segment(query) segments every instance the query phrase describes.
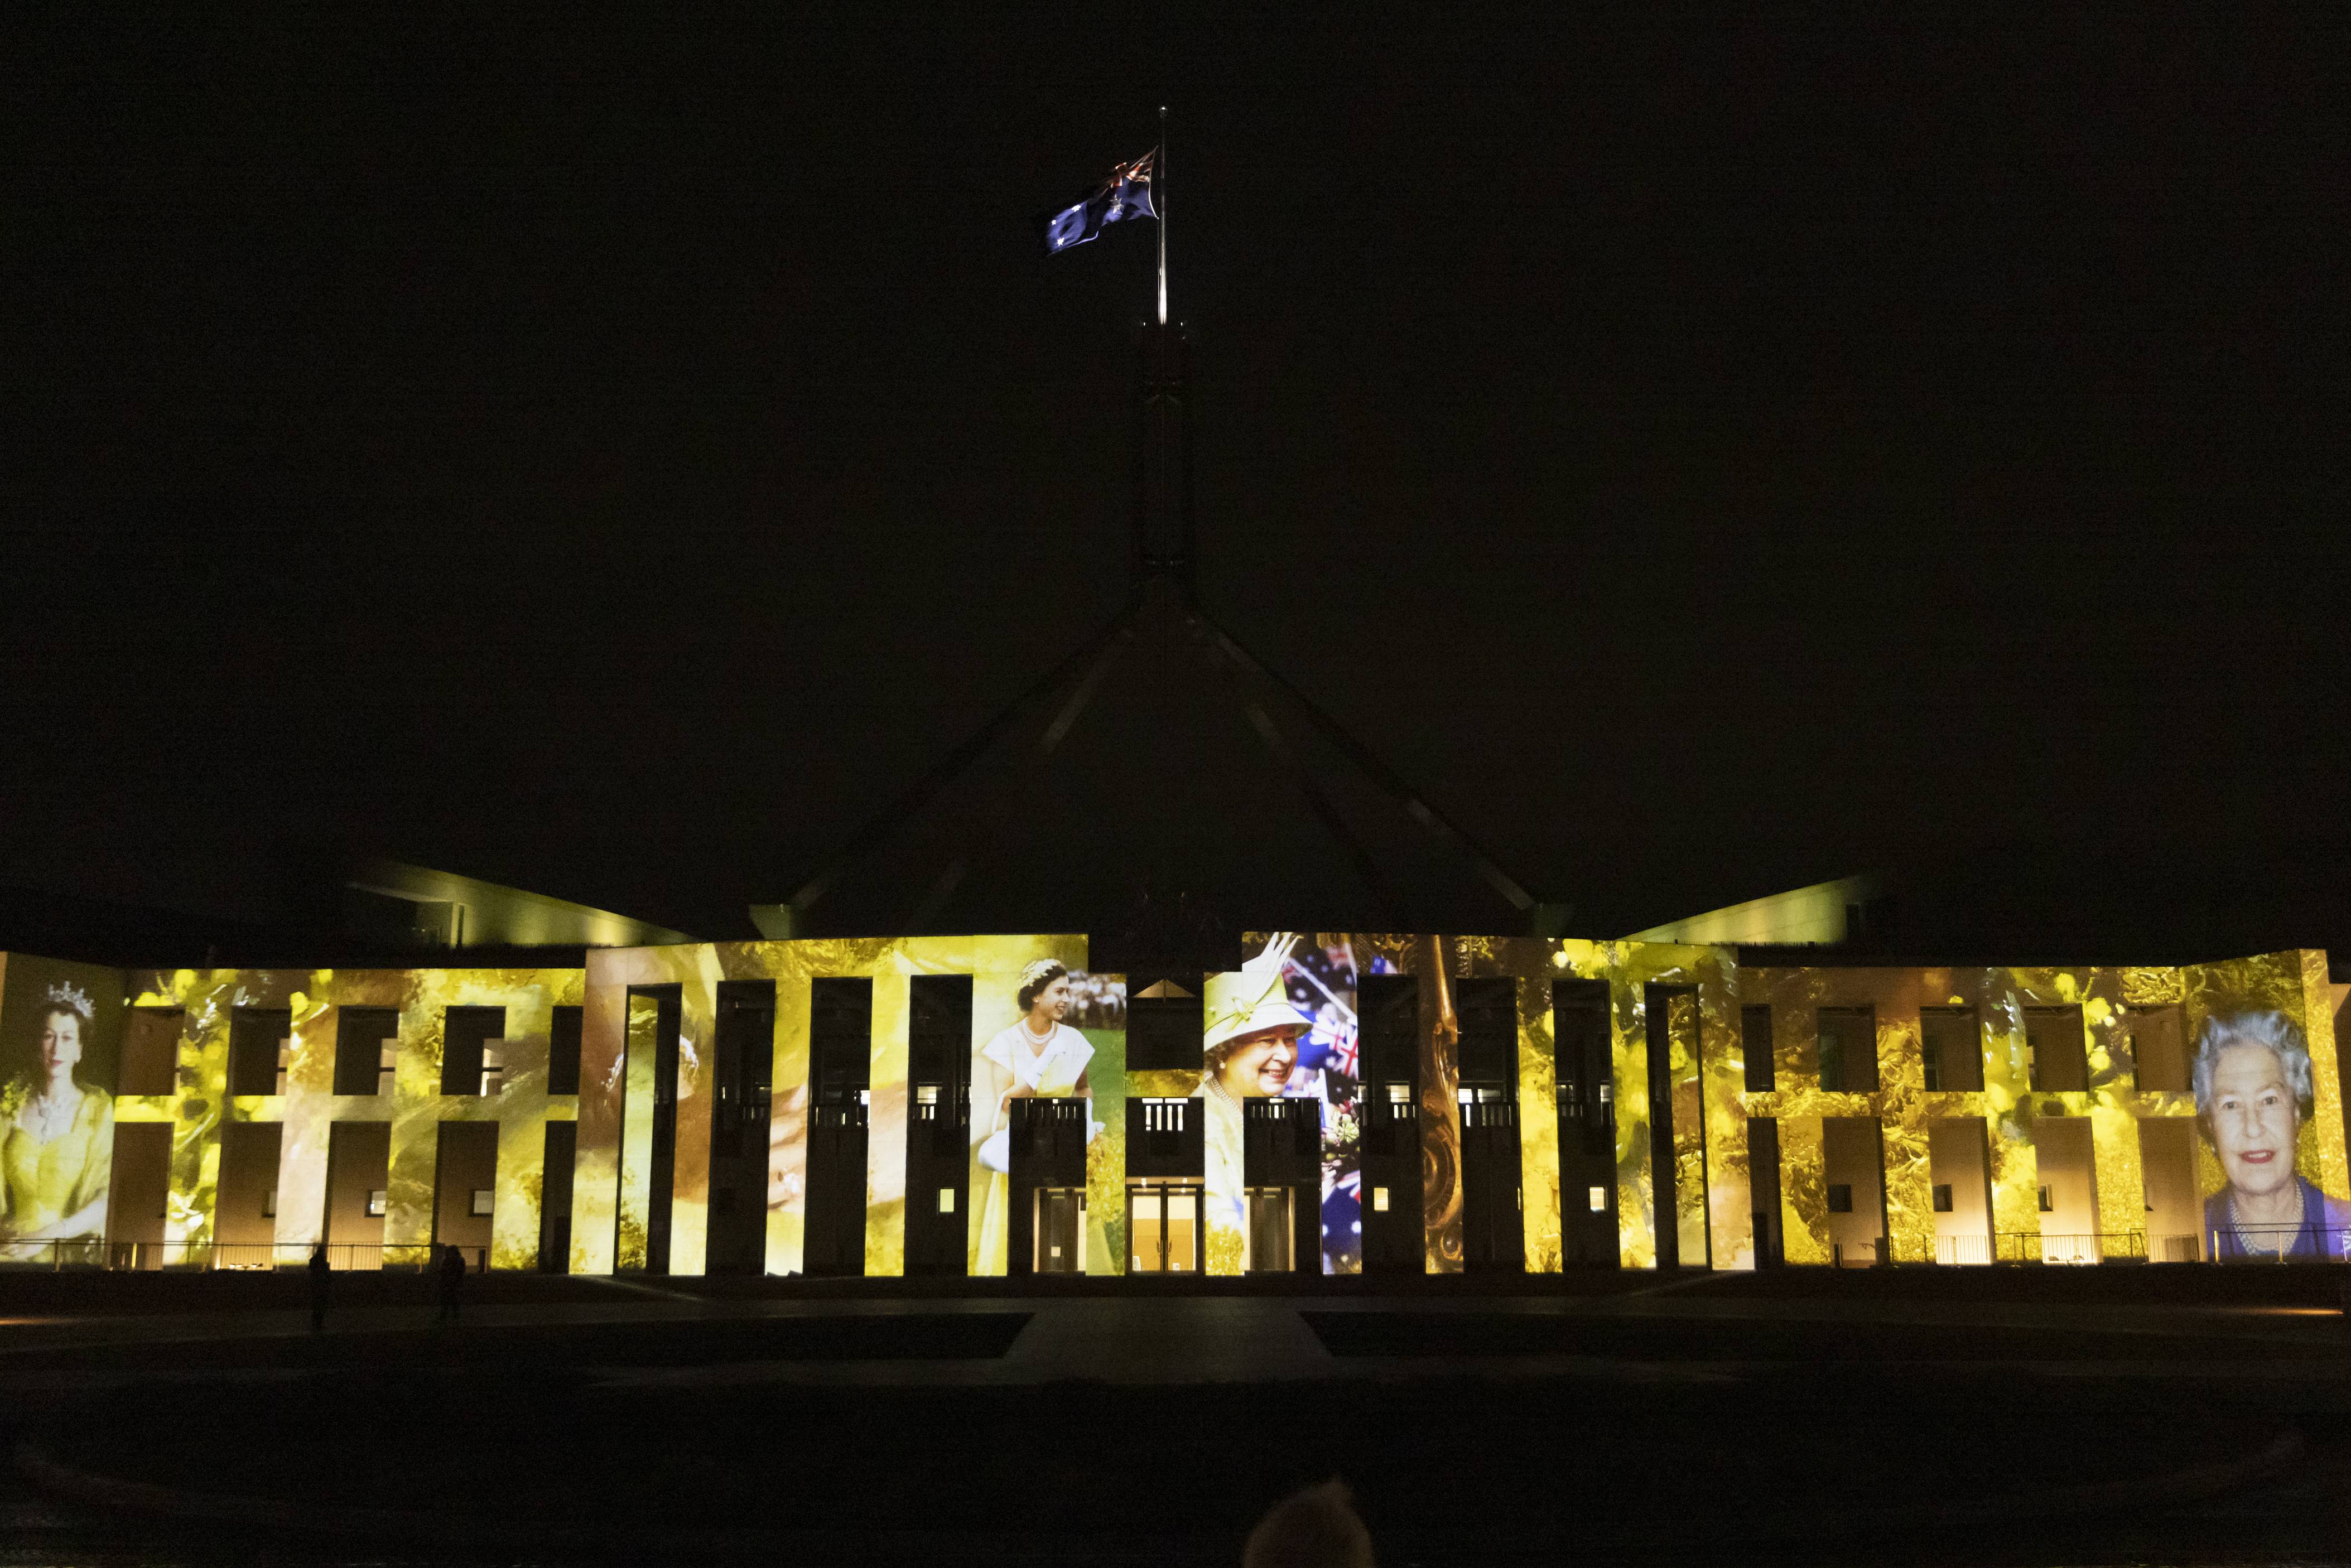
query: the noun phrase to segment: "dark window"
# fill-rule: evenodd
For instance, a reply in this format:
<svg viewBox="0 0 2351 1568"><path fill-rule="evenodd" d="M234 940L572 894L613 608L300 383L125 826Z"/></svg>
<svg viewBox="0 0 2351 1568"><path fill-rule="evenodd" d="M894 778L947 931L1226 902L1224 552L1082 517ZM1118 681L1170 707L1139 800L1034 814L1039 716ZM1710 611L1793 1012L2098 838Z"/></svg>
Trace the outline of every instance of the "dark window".
<svg viewBox="0 0 2351 1568"><path fill-rule="evenodd" d="M1775 1089L1775 1077L1771 1007L1765 1005L1746 1007L1741 1009L1741 1032L1746 1092L1765 1092Z"/></svg>
<svg viewBox="0 0 2351 1568"><path fill-rule="evenodd" d="M2189 1064L2181 1009L2176 1005L2126 1009L2125 1020L2136 1076L2136 1085L2140 1091L2184 1092L2190 1089Z"/></svg>
<svg viewBox="0 0 2351 1568"><path fill-rule="evenodd" d="M1131 1071L1199 1071L1202 1061L1205 1027L1199 975L1153 977L1148 984L1131 988L1127 1007L1126 1067Z"/></svg>
<svg viewBox="0 0 2351 1568"><path fill-rule="evenodd" d="M1980 1034L1975 1009L1969 1007L1922 1008L1920 1014L1922 1051L1927 1090L1955 1092L1980 1092L1982 1089L1982 1056Z"/></svg>
<svg viewBox="0 0 2351 1568"><path fill-rule="evenodd" d="M811 1079L816 1101L831 1105L862 1104L871 1068L872 981L861 977L820 977L812 981L810 1026Z"/></svg>
<svg viewBox="0 0 2351 1568"><path fill-rule="evenodd" d="M1362 976L1358 983L1362 1080L1367 1083L1416 1083L1418 1075L1419 1032L1416 976L1380 974Z"/></svg>
<svg viewBox="0 0 2351 1568"><path fill-rule="evenodd" d="M1828 1184L1826 1190L1828 1212L1841 1214L1853 1213L1853 1197L1850 1184Z"/></svg>
<svg viewBox="0 0 2351 1568"><path fill-rule="evenodd" d="M184 1015L181 1009L134 1008L127 1012L117 1092L128 1095L170 1094L177 1086L178 1050Z"/></svg>
<svg viewBox="0 0 2351 1568"><path fill-rule="evenodd" d="M556 1006L552 1010L549 1037L547 1092L550 1094L575 1095L579 1092L584 1011L580 1006Z"/></svg>
<svg viewBox="0 0 2351 1568"><path fill-rule="evenodd" d="M2080 1092L2088 1090L2086 1051L2081 1009L2074 1006L2023 1009L2029 1054L2031 1089L2044 1092Z"/></svg>
<svg viewBox="0 0 2351 1568"><path fill-rule="evenodd" d="M229 1093L235 1096L284 1093L282 1072L291 1032L291 1009L238 1007L232 1010L229 1046Z"/></svg>
<svg viewBox="0 0 2351 1568"><path fill-rule="evenodd" d="M1817 1014L1817 1035L1821 1089L1833 1092L1875 1092L1878 1086L1874 1009L1865 1006L1855 1008L1822 1008Z"/></svg>
<svg viewBox="0 0 2351 1568"><path fill-rule="evenodd" d="M1454 998L1458 1030L1458 1077L1461 1083L1494 1086L1515 1082L1517 1045L1516 982L1507 977L1457 980Z"/></svg>
<svg viewBox="0 0 2351 1568"><path fill-rule="evenodd" d="M969 976L914 976L909 984L909 1077L914 1083L939 1086L958 1084L967 1081L973 1044L973 978Z"/></svg>
<svg viewBox="0 0 2351 1568"><path fill-rule="evenodd" d="M486 1042L504 1037L506 1009L502 1007L451 1007L444 1014L443 1068L440 1092L446 1096L480 1096L495 1090L496 1085L486 1082L491 1074L503 1071L501 1064L494 1061Z"/></svg>
<svg viewBox="0 0 2351 1568"><path fill-rule="evenodd" d="M1954 1213L1953 1199L1953 1186L1949 1184L1935 1184L1932 1188L1932 1200L1933 1211L1938 1213Z"/></svg>
<svg viewBox="0 0 2351 1568"><path fill-rule="evenodd" d="M2053 1213L2053 1204L2051 1186L2043 1184L2037 1188L2038 1210L2042 1213Z"/></svg>
<svg viewBox="0 0 2351 1568"><path fill-rule="evenodd" d="M1606 1136L1608 1120L1613 1112L1606 1092L1613 1087L1613 1047L1608 982L1593 980L1554 981L1552 1000L1558 1094L1562 1118L1584 1125L1588 1143Z"/></svg>
<svg viewBox="0 0 2351 1568"><path fill-rule="evenodd" d="M397 1041L399 1012L395 1008L344 1007L338 1009L332 1091L338 1094L371 1096L379 1093L382 1047L385 1041Z"/></svg>

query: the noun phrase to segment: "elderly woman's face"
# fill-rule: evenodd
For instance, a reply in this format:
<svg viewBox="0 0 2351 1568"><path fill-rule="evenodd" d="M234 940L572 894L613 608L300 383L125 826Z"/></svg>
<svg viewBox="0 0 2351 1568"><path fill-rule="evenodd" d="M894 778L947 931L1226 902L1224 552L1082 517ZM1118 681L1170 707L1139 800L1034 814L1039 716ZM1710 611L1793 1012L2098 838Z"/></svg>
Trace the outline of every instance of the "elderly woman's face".
<svg viewBox="0 0 2351 1568"><path fill-rule="evenodd" d="M49 1013L46 1019L40 1044L41 1060L46 1071L52 1075L70 1070L82 1055L81 1021L78 1014L68 1011Z"/></svg>
<svg viewBox="0 0 2351 1568"><path fill-rule="evenodd" d="M1297 1053L1295 1030L1274 1030L1246 1037L1236 1045L1218 1075L1228 1092L1237 1097L1270 1097L1280 1095L1296 1064Z"/></svg>
<svg viewBox="0 0 2351 1568"><path fill-rule="evenodd" d="M2210 1123L2214 1145L2231 1186L2252 1197L2269 1195L2293 1183L2294 1154L2300 1121L2298 1103L2277 1055L2264 1045L2238 1044L2220 1051L2214 1065Z"/></svg>

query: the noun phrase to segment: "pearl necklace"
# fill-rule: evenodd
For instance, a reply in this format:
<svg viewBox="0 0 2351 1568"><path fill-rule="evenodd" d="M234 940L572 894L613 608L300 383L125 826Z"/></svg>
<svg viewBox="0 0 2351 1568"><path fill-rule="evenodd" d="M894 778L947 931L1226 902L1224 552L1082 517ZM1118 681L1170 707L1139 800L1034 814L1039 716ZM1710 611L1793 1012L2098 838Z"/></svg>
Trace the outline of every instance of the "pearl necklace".
<svg viewBox="0 0 2351 1568"><path fill-rule="evenodd" d="M2258 1228L2270 1235L2270 1245L2259 1245L2248 1239L2246 1233L2248 1228L2242 1218L2236 1196L2232 1190L2229 1202L2231 1227L2241 1247L2247 1251L2283 1256L2288 1253L2301 1228L2299 1221L2293 1227L2294 1236L2281 1235L2287 1228L2281 1225Z"/></svg>

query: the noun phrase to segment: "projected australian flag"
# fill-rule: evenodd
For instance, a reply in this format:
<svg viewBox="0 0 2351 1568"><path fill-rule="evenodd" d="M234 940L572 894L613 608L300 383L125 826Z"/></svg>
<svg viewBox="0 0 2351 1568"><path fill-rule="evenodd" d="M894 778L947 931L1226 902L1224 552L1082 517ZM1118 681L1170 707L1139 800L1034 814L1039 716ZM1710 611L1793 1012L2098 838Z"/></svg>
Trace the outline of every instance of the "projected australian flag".
<svg viewBox="0 0 2351 1568"><path fill-rule="evenodd" d="M1040 220L1046 255L1052 255L1093 239L1106 225L1131 219L1157 218L1150 192L1156 150L1114 170L1109 179L1084 199Z"/></svg>

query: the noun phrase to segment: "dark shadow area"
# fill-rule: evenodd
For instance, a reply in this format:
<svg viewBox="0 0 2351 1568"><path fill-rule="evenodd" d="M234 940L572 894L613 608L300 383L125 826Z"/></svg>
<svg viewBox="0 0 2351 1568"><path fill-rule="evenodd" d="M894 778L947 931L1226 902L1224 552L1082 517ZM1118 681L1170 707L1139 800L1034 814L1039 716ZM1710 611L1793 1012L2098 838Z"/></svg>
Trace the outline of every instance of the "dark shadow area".
<svg viewBox="0 0 2351 1568"><path fill-rule="evenodd" d="M1265 1506L1295 1486L1339 1472L1353 1485L1386 1561L1430 1563L1579 1559L1614 1563L2058 1563L2198 1560L2199 1552L2312 1551L2328 1540L2328 1509L2277 1502L2280 1482L2304 1489L2342 1469L2343 1420L2286 1422L2249 1410L2201 1410L2192 1424L2096 1382L2031 1395L2004 1380L1957 1372L1931 1387L1864 1366L1709 1387L1447 1378L1306 1387L622 1390L494 1375L464 1381L378 1370L212 1399L203 1423L159 1421L152 1389L98 1396L38 1434L37 1448L57 1464L218 1502L258 1499L276 1524L212 1521L207 1538L330 1553L360 1548L434 1561L1238 1561L1238 1540ZM192 1520L157 1520L154 1500L111 1511L118 1531L162 1560L186 1549ZM2249 1512L2224 1500L2267 1485L2270 1502Z"/></svg>

